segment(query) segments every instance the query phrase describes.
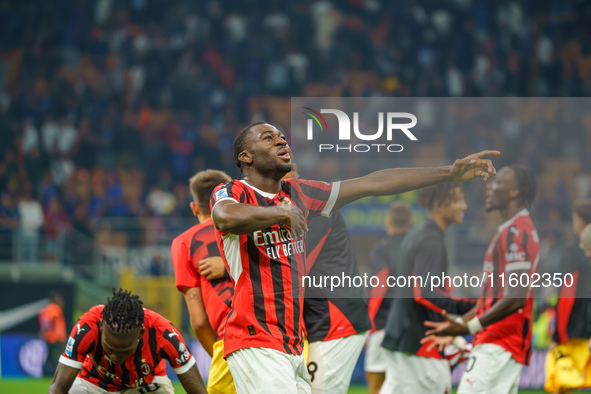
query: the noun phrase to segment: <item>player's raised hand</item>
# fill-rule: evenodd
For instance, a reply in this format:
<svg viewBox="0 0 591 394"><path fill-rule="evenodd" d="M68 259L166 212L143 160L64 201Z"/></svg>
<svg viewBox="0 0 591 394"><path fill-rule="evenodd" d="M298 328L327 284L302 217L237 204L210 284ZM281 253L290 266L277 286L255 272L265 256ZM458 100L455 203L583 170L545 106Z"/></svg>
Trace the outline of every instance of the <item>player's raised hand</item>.
<svg viewBox="0 0 591 394"><path fill-rule="evenodd" d="M199 271L206 279L210 281L216 279L223 278L225 271L225 267L222 258L219 256L212 256L199 261L198 265Z"/></svg>
<svg viewBox="0 0 591 394"><path fill-rule="evenodd" d="M292 230L294 237L300 236L305 233L308 229L304 215L298 207L292 204L290 200L284 197L277 206L287 211L288 214L285 219L281 223Z"/></svg>
<svg viewBox="0 0 591 394"><path fill-rule="evenodd" d="M496 171L490 159L482 159L486 156L496 156L500 155L500 152L495 150L485 150L465 157L465 158L456 160L451 168L451 174L454 182L465 182L482 176L486 182L490 175L496 175Z"/></svg>
<svg viewBox="0 0 591 394"><path fill-rule="evenodd" d="M421 339L421 344L425 343L430 340L434 340L434 337L457 336L462 336L470 334L466 325L466 324L450 319L447 315L446 311L442 311L442 315L446 320L441 322L425 321L424 325L431 328L431 330L428 330L425 334L425 338Z"/></svg>

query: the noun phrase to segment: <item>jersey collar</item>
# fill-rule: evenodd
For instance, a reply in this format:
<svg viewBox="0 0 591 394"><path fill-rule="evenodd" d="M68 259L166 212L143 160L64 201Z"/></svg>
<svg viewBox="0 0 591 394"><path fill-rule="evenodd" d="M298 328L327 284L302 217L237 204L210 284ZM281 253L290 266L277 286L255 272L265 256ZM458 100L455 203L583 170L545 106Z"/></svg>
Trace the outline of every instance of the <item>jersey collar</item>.
<svg viewBox="0 0 591 394"><path fill-rule="evenodd" d="M279 193L275 193L275 194L263 191L251 185L247 182L244 180L238 180L243 183L265 197L270 198L268 199L272 199Z"/></svg>
<svg viewBox="0 0 591 394"><path fill-rule="evenodd" d="M516 213L513 217L505 222L499 226L498 231L499 232L503 231L506 228L514 222L517 218L521 216L525 216L529 215L529 211L528 210L524 208Z"/></svg>

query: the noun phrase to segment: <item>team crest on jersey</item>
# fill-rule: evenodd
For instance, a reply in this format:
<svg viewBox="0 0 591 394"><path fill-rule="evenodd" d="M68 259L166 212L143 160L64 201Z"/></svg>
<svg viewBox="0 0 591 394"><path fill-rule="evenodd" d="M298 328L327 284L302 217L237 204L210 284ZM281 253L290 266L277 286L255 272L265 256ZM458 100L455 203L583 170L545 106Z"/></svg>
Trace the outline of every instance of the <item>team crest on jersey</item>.
<svg viewBox="0 0 591 394"><path fill-rule="evenodd" d="M73 346L75 343L75 339L72 337L70 337L67 344L65 351L65 352L68 357L72 357Z"/></svg>
<svg viewBox="0 0 591 394"><path fill-rule="evenodd" d="M215 200L217 201L223 198L228 197L227 191L225 187L219 190L219 191L215 193Z"/></svg>
<svg viewBox="0 0 591 394"><path fill-rule="evenodd" d="M150 367L147 363L143 363L141 366L141 371L144 376L149 375L151 370Z"/></svg>
<svg viewBox="0 0 591 394"><path fill-rule="evenodd" d="M179 353L184 353L186 349L184 344L185 343L181 342L179 344Z"/></svg>

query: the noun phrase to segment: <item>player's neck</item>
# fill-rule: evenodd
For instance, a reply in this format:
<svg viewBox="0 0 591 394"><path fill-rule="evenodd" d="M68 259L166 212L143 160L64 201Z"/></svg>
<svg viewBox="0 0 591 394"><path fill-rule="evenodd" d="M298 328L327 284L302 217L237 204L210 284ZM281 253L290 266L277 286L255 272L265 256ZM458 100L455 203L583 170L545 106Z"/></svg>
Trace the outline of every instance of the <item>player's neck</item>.
<svg viewBox="0 0 591 394"><path fill-rule="evenodd" d="M440 228L443 233L447 232L446 231L452 223L447 221L442 215L439 215L435 213L430 213L428 217Z"/></svg>
<svg viewBox="0 0 591 394"><path fill-rule="evenodd" d="M500 215L503 222L505 222L509 220L513 217L519 212L526 208L520 203L515 201L511 201L505 209L501 209L500 211Z"/></svg>
<svg viewBox="0 0 591 394"><path fill-rule="evenodd" d="M281 180L282 176L276 179L274 177L270 177L257 173L249 173L244 176L244 180L250 185L256 188L265 192L274 194L278 193L281 189Z"/></svg>
<svg viewBox="0 0 591 394"><path fill-rule="evenodd" d="M206 222L206 221L211 219L211 214L209 213L205 214L200 212L197 216L200 223L202 223Z"/></svg>

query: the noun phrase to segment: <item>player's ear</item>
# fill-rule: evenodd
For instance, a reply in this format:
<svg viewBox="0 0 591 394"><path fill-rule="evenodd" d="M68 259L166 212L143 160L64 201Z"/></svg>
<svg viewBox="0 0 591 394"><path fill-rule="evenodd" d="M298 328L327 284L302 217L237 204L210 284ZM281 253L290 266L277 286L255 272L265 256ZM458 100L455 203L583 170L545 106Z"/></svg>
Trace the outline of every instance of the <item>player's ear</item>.
<svg viewBox="0 0 591 394"><path fill-rule="evenodd" d="M141 328L140 327L139 338L137 339L141 339L145 331L145 327L143 324Z"/></svg>
<svg viewBox="0 0 591 394"><path fill-rule="evenodd" d="M190 207L194 215L195 216L197 217L198 216L200 212L198 207L196 203L193 200L190 204Z"/></svg>
<svg viewBox="0 0 591 394"><path fill-rule="evenodd" d="M250 164L252 163L252 156L248 151L244 150L238 156L239 161L243 163Z"/></svg>
<svg viewBox="0 0 591 394"><path fill-rule="evenodd" d="M519 196L519 192L518 188L511 188L509 191L509 196L512 198L517 198L518 194Z"/></svg>

